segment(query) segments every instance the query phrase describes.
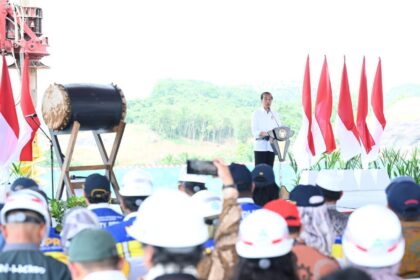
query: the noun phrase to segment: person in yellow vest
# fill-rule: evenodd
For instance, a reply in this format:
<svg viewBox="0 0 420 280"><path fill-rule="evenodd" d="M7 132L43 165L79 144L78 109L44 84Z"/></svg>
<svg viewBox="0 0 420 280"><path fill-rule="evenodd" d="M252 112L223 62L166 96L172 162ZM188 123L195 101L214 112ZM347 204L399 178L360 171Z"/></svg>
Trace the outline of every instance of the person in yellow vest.
<svg viewBox="0 0 420 280"><path fill-rule="evenodd" d="M129 269L128 280L134 280L146 274L147 270L143 261L143 250L140 242L135 239L127 233L127 228L131 227L136 219L137 211L140 205L152 194L153 186L150 175L142 170L133 170L124 176L123 183L120 193L121 201L121 207L125 216L123 221L119 223L106 228L105 230L111 233L115 240L119 256L125 259L129 265Z"/></svg>

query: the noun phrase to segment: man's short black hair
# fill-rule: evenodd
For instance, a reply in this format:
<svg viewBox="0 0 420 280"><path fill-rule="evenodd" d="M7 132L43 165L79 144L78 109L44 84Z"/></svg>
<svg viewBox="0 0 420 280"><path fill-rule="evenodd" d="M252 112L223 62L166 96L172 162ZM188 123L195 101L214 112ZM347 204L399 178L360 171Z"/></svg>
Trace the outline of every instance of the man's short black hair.
<svg viewBox="0 0 420 280"><path fill-rule="evenodd" d="M146 196L125 196L127 197L121 196L125 207L127 209L131 212L136 212L140 206L143 201L148 197Z"/></svg>
<svg viewBox="0 0 420 280"><path fill-rule="evenodd" d="M272 98L273 100L273 97L271 93L269 92L263 92L260 97L261 100L263 100L264 95L270 95Z"/></svg>
<svg viewBox="0 0 420 280"><path fill-rule="evenodd" d="M205 183L197 182L190 182L184 181L186 182L182 182L182 185L189 191L193 194L194 194L202 190L206 190L207 189L205 185Z"/></svg>
<svg viewBox="0 0 420 280"><path fill-rule="evenodd" d="M90 204L104 203L108 203L109 202L111 197L111 194L112 193L100 190L99 191L95 191L90 194L92 195L86 195L86 197Z"/></svg>
<svg viewBox="0 0 420 280"><path fill-rule="evenodd" d="M75 261L78 263L86 270L90 272L94 271L103 270L118 270L118 266L120 259L118 256L114 256L116 257L111 257L104 259L103 259L96 261L85 262L81 262Z"/></svg>
<svg viewBox="0 0 420 280"><path fill-rule="evenodd" d="M241 193L245 193L252 192L252 181L251 183L247 182L248 183L242 183L236 184L238 192Z"/></svg>
<svg viewBox="0 0 420 280"><path fill-rule="evenodd" d="M301 226L288 226L289 232L291 234L299 234L300 230L301 230Z"/></svg>
<svg viewBox="0 0 420 280"><path fill-rule="evenodd" d="M318 185L317 185L321 191L326 201L329 202L334 201L338 201L341 197L343 192L341 191L331 191L323 188Z"/></svg>

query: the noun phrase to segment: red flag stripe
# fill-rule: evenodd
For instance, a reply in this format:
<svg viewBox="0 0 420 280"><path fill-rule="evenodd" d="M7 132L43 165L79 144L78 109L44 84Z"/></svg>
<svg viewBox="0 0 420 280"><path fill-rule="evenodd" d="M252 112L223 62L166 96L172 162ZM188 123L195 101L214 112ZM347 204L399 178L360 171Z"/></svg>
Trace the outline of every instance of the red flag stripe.
<svg viewBox="0 0 420 280"><path fill-rule="evenodd" d="M34 105L32 99L30 91L29 66L29 59L27 55L25 55L24 64L22 74L22 78L21 101L21 106L22 112L24 116L28 115L32 115L36 113ZM37 116L32 119L27 118L26 120L30 127L32 128L31 137L30 139L22 149L20 156L20 160L25 161L32 161L33 159L32 146L33 140L36 134L38 128L39 120Z"/></svg>
<svg viewBox="0 0 420 280"><path fill-rule="evenodd" d="M382 128L385 128L386 124L385 115L384 117L383 100L382 78L382 73L381 60L379 57L379 60L375 77L373 86L372 93L371 103L373 111L376 117L382 126Z"/></svg>
<svg viewBox="0 0 420 280"><path fill-rule="evenodd" d="M350 92L347 70L345 60L344 63L342 74L340 93L338 108L338 114L343 123L347 130L351 131L357 139L359 139L359 135L354 121L354 117L353 113L352 102Z"/></svg>
<svg viewBox="0 0 420 280"><path fill-rule="evenodd" d="M357 118L357 127L360 137L362 143L365 149L366 153L368 153L371 151L372 147L375 143L370 133L366 123L366 119L368 112L368 100L367 83L365 67L365 58L363 58L363 62L362 69L360 84L359 93L358 107Z"/></svg>
<svg viewBox="0 0 420 280"><path fill-rule="evenodd" d="M307 140L310 151L313 156L315 155L315 149L313 140L312 129L312 110L311 105L312 107L311 96L311 92L310 71L309 60L309 56L308 54L305 71L303 88L302 97L302 102L304 111L309 124L307 134Z"/></svg>
<svg viewBox="0 0 420 280"><path fill-rule="evenodd" d="M327 153L330 153L335 150L336 146L333 131L330 120L332 112L332 92L326 57L325 57L319 82L317 95L315 109L315 116L325 142L326 150Z"/></svg>
<svg viewBox="0 0 420 280"><path fill-rule="evenodd" d="M8 68L5 57L3 54L2 59L2 70L0 94L0 112L3 116L13 131L17 138L19 135L19 125L17 116L16 112L16 108L14 100L13 93L10 80Z"/></svg>

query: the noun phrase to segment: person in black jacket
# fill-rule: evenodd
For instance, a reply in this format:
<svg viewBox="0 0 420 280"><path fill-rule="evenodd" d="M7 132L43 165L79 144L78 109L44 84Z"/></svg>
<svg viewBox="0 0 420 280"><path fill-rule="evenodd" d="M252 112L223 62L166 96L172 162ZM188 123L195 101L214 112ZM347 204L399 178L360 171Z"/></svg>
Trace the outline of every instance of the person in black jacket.
<svg viewBox="0 0 420 280"><path fill-rule="evenodd" d="M32 190L21 190L10 195L7 199L1 213L2 228L6 243L5 247L0 255L0 279L19 280L36 280L71 279L70 273L66 265L48 256L43 255L39 248L42 240L47 236L49 227L49 217L47 201L38 193Z"/></svg>

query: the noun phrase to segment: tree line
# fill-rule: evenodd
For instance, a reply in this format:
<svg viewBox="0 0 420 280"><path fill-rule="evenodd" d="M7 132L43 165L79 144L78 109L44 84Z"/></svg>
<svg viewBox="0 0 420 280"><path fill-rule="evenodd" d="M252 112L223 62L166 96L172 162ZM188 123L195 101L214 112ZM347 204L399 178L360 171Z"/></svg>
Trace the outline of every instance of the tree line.
<svg viewBox="0 0 420 280"><path fill-rule="evenodd" d="M233 87L219 86L208 82L184 80L162 80L156 85L150 96L144 99L128 100L128 109L127 122L148 125L151 129L167 139L173 139L186 138L199 141L207 141L221 143L227 140L235 139L240 142L245 142L251 137L251 116L253 111L260 106L260 92L250 87ZM298 88L284 88L274 93L275 98L273 110L279 111L283 123L292 126L295 130L299 127L301 119L299 102L300 96Z"/></svg>

